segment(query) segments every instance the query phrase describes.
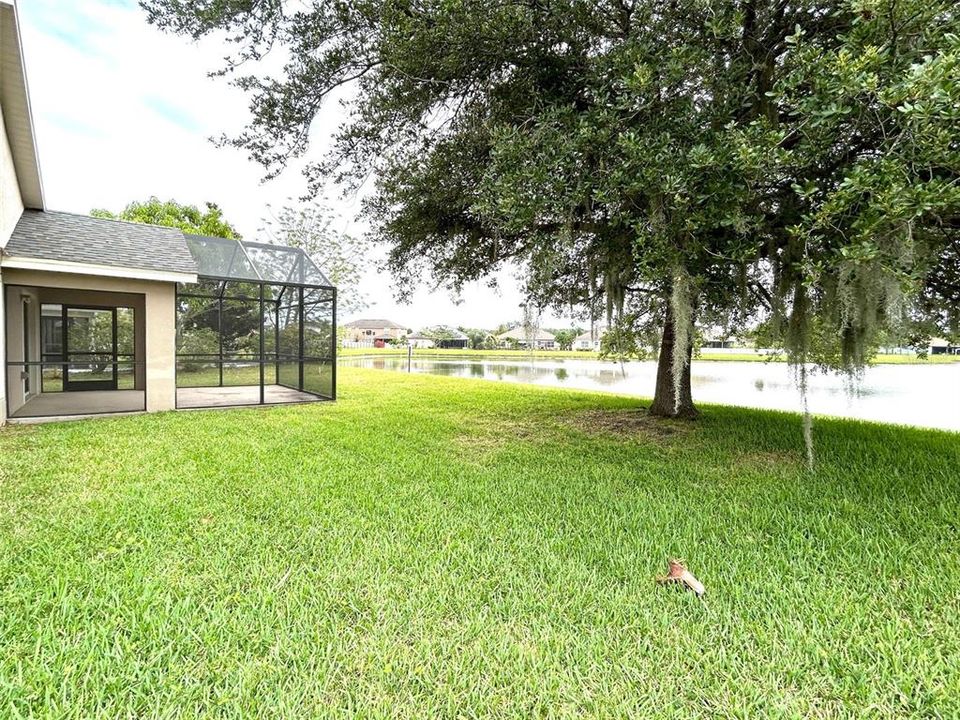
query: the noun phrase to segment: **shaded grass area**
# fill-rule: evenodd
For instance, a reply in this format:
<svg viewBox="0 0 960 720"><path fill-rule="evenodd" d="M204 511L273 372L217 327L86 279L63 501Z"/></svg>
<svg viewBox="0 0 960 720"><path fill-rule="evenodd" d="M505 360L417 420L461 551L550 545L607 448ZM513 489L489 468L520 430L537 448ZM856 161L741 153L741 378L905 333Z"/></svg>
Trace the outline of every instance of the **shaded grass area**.
<svg viewBox="0 0 960 720"><path fill-rule="evenodd" d="M813 475L803 471L799 417L786 414L708 406L698 423L653 422L629 398L345 367L338 402L265 409L173 413L1 430L0 448L0 716L349 717L858 717L949 716L960 704L960 435L836 420L816 422L819 466ZM707 587L706 599L652 582L671 556L682 556Z"/></svg>

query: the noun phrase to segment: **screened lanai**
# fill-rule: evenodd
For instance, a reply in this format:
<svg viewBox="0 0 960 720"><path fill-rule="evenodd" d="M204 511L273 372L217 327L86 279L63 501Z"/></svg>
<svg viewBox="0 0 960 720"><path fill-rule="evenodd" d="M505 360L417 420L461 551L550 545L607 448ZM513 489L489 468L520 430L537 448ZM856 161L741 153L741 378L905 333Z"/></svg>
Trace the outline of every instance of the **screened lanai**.
<svg viewBox="0 0 960 720"><path fill-rule="evenodd" d="M176 300L177 318L176 376L178 408L254 405L317 401L336 398L336 289L304 251L294 247L192 235L184 236L198 266L198 283L178 283Z"/></svg>

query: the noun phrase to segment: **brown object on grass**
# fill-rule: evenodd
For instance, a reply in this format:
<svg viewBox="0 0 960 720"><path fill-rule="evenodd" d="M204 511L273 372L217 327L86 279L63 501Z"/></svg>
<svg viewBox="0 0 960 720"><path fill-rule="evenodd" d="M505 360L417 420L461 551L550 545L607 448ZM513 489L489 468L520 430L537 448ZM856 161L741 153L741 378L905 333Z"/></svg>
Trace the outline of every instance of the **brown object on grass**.
<svg viewBox="0 0 960 720"><path fill-rule="evenodd" d="M698 597L702 597L705 593L705 586L687 569L683 560L677 559L671 559L669 562L669 571L667 575L658 577L657 582L662 584L673 583L681 583L686 587L694 592Z"/></svg>

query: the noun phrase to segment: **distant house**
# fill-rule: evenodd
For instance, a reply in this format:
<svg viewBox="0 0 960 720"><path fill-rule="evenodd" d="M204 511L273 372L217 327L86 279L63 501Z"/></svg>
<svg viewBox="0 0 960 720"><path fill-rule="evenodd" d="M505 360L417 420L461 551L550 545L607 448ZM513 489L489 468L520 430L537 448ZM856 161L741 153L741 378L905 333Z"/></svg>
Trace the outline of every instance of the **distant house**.
<svg viewBox="0 0 960 720"><path fill-rule="evenodd" d="M738 345L735 340L730 338L722 338L718 336L707 336L703 338L702 348L707 349L729 349L734 348Z"/></svg>
<svg viewBox="0 0 960 720"><path fill-rule="evenodd" d="M345 332L344 340L350 342L372 342L381 344L389 341L396 340L404 336L408 332L406 328L386 319L373 319L361 318L342 325Z"/></svg>
<svg viewBox="0 0 960 720"><path fill-rule="evenodd" d="M556 340L553 334L545 330L539 330L535 332L532 341L528 337L528 333L523 328L518 327L496 336L498 346L502 348L508 348L514 345L527 349L533 344L533 349L544 350L551 350L556 348Z"/></svg>
<svg viewBox="0 0 960 720"><path fill-rule="evenodd" d="M407 342L415 348L422 349L427 349L435 347L435 343L434 339L421 333L414 333L407 336Z"/></svg>
<svg viewBox="0 0 960 720"><path fill-rule="evenodd" d="M949 340L939 337L935 337L930 340L929 350L928 351L930 355L949 354L960 354L960 345L952 345Z"/></svg>
<svg viewBox="0 0 960 720"><path fill-rule="evenodd" d="M408 343L417 348L465 349L470 345L468 336L456 329L448 326L436 326L407 336Z"/></svg>
<svg viewBox="0 0 960 720"><path fill-rule="evenodd" d="M572 343L572 349L576 351L599 351L601 346L601 342L606 330L602 328L598 328L591 332L586 332L578 336Z"/></svg>
<svg viewBox="0 0 960 720"><path fill-rule="evenodd" d="M739 338L730 334L728 330L722 326L718 325L714 325L705 329L702 333L701 338L701 347L704 349L730 349L738 347L742 344Z"/></svg>
<svg viewBox="0 0 960 720"><path fill-rule="evenodd" d="M440 326L434 333L434 339L435 347L447 349L466 349L469 345L469 340L468 336L456 329L446 326Z"/></svg>

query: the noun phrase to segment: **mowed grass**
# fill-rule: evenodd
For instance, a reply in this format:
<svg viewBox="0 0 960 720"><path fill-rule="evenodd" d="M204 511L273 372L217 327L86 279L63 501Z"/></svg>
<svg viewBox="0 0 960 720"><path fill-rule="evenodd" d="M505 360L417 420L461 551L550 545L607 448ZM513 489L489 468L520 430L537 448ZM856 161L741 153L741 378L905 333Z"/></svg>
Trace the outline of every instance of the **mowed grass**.
<svg viewBox="0 0 960 720"><path fill-rule="evenodd" d="M960 701L960 435L834 420L816 421L818 469L804 471L799 416L710 406L697 424L649 421L636 399L344 367L337 402L266 409L173 413L0 430L0 717L303 717L954 717ZM653 582L671 556L682 556L708 589L705 599Z"/></svg>

